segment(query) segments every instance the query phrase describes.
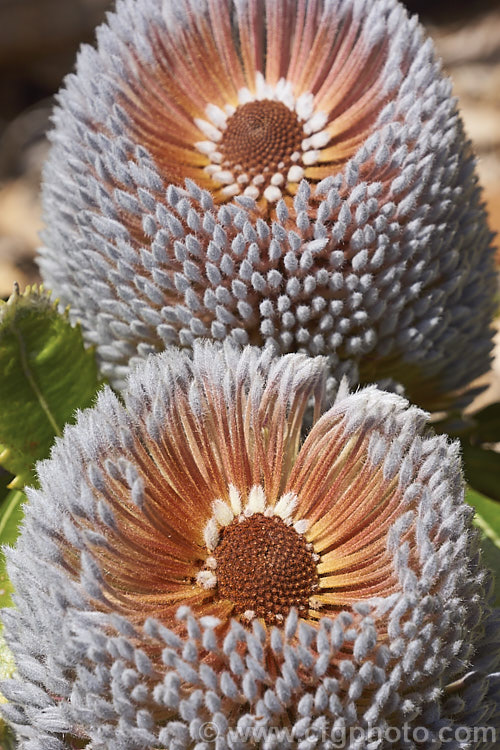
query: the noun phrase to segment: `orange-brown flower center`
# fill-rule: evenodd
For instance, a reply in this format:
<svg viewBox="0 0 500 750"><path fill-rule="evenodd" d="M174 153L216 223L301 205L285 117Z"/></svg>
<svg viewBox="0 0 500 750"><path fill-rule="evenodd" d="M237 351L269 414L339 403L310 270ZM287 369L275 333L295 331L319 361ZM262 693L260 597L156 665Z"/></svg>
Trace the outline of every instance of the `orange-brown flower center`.
<svg viewBox="0 0 500 750"><path fill-rule="evenodd" d="M245 174L251 179L262 174L267 184L275 173L281 173L285 179L288 170L294 163L293 155L301 152L301 146L304 135L303 128L296 114L280 101L258 100L240 105L228 120L219 148L223 156L223 167L230 170L234 175Z"/></svg>
<svg viewBox="0 0 500 750"><path fill-rule="evenodd" d="M280 517L270 517L257 513L241 521L237 518L221 531L221 539L214 553L217 564L217 580L219 596L233 601L237 614L250 612L272 624L286 617L291 607L296 607L301 613L308 609L309 600L317 586L318 576L312 552L308 547L306 539L291 526L287 526Z"/></svg>

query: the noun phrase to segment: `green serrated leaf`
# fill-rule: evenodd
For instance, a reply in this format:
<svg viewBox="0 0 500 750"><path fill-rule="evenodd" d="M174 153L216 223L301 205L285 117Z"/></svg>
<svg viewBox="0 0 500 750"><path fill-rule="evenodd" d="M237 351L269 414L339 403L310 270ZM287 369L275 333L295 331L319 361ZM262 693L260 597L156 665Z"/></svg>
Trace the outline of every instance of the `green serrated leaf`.
<svg viewBox="0 0 500 750"><path fill-rule="evenodd" d="M495 573L496 580L495 589L495 605L500 607L500 508L498 503L469 487L466 493L466 501L473 506L476 512L474 520L475 524L482 530L482 537L483 563Z"/></svg>
<svg viewBox="0 0 500 750"><path fill-rule="evenodd" d="M8 727L0 718L0 746L1 750L15 750L17 746L17 742L14 734L10 727Z"/></svg>
<svg viewBox="0 0 500 750"><path fill-rule="evenodd" d="M0 465L0 502L1 504L9 492L8 484L12 481L13 477Z"/></svg>
<svg viewBox="0 0 500 750"><path fill-rule="evenodd" d="M0 545L13 545L17 539L19 525L23 515L23 504L26 498L23 492L19 490L11 490L10 492L0 507ZM7 607L12 605L11 596L13 588L7 576L4 552L0 550L0 607Z"/></svg>
<svg viewBox="0 0 500 750"><path fill-rule="evenodd" d="M34 468L36 461L48 457L55 436L60 435L65 424L72 421L76 410L90 405L100 385L93 351L84 348L80 328L71 326L67 314L58 313L57 305L42 288L28 288L21 296L17 287L7 302L0 301L0 465L15 476L8 486L14 489L0 501L0 544L13 544L17 536L19 523L23 514L22 506L25 496L19 490L27 484L36 484ZM12 587L6 573L4 555L0 552L0 606L11 606Z"/></svg>
<svg viewBox="0 0 500 750"><path fill-rule="evenodd" d="M471 487L489 498L500 501L500 453L492 450L466 444L462 444L463 459L465 476L468 483Z"/></svg>
<svg viewBox="0 0 500 750"><path fill-rule="evenodd" d="M466 493L466 501L475 508L477 525L483 530L486 536L500 549L500 510L499 505L488 497L472 488L468 487Z"/></svg>
<svg viewBox="0 0 500 750"><path fill-rule="evenodd" d="M2 375L0 382L0 464L16 476L10 487L19 488L34 481L34 465L37 460L47 457L55 436L60 435L66 422L70 422L77 408L84 408L90 405L100 384L93 350L84 349L80 328L70 325L67 314L59 314L56 304L42 288L28 288L21 296L17 288L7 302L0 302L0 371Z"/></svg>
<svg viewBox="0 0 500 750"><path fill-rule="evenodd" d="M500 548L493 543L490 538L484 535L481 542L482 552L483 553L482 560L485 567L493 571L495 575L495 590L494 607L500 607Z"/></svg>
<svg viewBox="0 0 500 750"><path fill-rule="evenodd" d="M18 490L12 490L5 499L0 507L0 544L7 545L14 543L18 533L18 526L22 516L22 504L25 499L24 493ZM12 605L11 596L13 588L7 575L5 555L2 549L0 553L0 607L7 607ZM3 637L1 624L0 626L0 681L9 678L12 674L15 667L14 658ZM16 744L14 735L8 726L0 718L0 750L7 750L7 748L14 748ZM0 691L0 704L6 701Z"/></svg>
<svg viewBox="0 0 500 750"><path fill-rule="evenodd" d="M0 624L0 682L11 677L15 669L15 663L13 655L6 643L2 632L3 628ZM0 746L1 750L8 750L13 749L16 745L14 734L0 716ZM0 692L0 704L7 702L5 697Z"/></svg>
<svg viewBox="0 0 500 750"><path fill-rule="evenodd" d="M0 682L11 677L15 669L15 664L14 657L7 645L3 633L3 629L0 625ZM0 694L0 703L6 702L6 699Z"/></svg>

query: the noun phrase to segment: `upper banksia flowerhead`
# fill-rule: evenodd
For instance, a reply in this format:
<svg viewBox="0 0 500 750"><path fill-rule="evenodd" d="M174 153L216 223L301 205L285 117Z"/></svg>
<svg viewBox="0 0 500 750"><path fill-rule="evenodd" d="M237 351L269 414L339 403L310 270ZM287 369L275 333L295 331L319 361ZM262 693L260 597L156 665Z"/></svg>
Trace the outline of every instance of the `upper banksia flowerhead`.
<svg viewBox="0 0 500 750"><path fill-rule="evenodd" d="M446 80L420 27L395 0L119 0L116 11L97 32L97 49L82 48L76 69L60 94L44 188L46 231L41 266L45 281L82 321L87 340L95 344L104 372L119 386L133 361L170 343L189 348L197 337L273 346L277 351L327 355L333 380L347 373L353 382L391 377L404 384L411 399L432 409L449 405L488 364L495 279L492 252L472 156Z"/></svg>
<svg viewBox="0 0 500 750"><path fill-rule="evenodd" d="M25 749L52 750L89 745L97 750L292 748L446 747L451 738L469 736L468 748L492 748L500 721L498 707L499 626L488 606L489 577L478 562L477 536L470 526L471 509L464 503L457 446L424 434L426 415L400 397L371 387L351 395L344 394L321 416L321 399L325 384L325 361L298 354L272 359L271 352L194 343L193 360L177 350L152 357L131 376L123 405L109 389L65 432L48 461L39 464L40 490L31 490L23 529L16 549L8 552L17 608L4 612L6 636L17 661L18 677L0 686L10 703L2 710L18 731ZM312 397L315 404L313 426L304 441L301 435L303 412ZM481 726L487 734L471 734Z"/></svg>

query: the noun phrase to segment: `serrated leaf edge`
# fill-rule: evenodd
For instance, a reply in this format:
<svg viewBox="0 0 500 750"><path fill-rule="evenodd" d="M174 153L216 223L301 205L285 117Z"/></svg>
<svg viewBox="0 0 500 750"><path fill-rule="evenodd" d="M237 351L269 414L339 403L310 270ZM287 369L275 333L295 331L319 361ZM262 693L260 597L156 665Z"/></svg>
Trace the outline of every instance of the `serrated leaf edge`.
<svg viewBox="0 0 500 750"><path fill-rule="evenodd" d="M51 300L52 290L46 290L43 284L27 285L21 294L18 282L14 282L13 291L7 301L0 300L0 326L9 324L9 316L13 320L18 309L32 305L38 301L47 304L47 309L62 317L75 331L81 328L80 323L71 324L69 313L70 307L66 306L64 310L59 310L59 298ZM29 372L25 370L25 374L38 398L41 406L54 430L55 436L61 436L62 432L53 419L43 397ZM10 489L22 490L31 477L23 474L19 474L6 486ZM0 466L4 466L4 462L10 455L10 448L0 443ZM96 347L85 347L86 351L92 352ZM98 384L103 383L98 372Z"/></svg>

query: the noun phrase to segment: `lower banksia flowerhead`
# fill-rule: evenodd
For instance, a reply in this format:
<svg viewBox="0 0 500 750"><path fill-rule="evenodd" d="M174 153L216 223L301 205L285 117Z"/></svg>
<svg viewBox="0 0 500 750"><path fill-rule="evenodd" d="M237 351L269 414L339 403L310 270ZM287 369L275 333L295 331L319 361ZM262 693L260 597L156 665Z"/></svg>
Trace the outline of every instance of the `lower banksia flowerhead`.
<svg viewBox="0 0 500 750"><path fill-rule="evenodd" d="M272 359L271 352L195 343L192 360L180 350L152 356L132 374L122 404L108 388L58 441L49 460L39 464L40 489L32 489L18 546L8 553L16 607L3 613L7 640L16 658L18 676L0 686L9 703L2 709L19 734L22 748L55 750L87 746L97 750L295 748L447 747L452 738L468 736L470 743L451 746L493 748L500 719L498 709L500 629L488 606L490 581L478 560L477 537L470 524L471 510L464 502L457 446L425 433L426 415L400 397L370 387L350 395L342 392L329 410L321 414L327 367L324 359L295 354ZM303 414L310 399L315 404L313 424L306 438L302 434Z"/></svg>
<svg viewBox="0 0 500 750"><path fill-rule="evenodd" d="M275 351L328 355L331 385L336 385L345 372L353 382L391 378L405 384L410 399L432 410L460 401L468 384L488 368L495 278L488 230L471 153L446 80L419 25L395 0L118 0L116 11L97 32L97 49L82 48L75 71L60 94L44 188L46 230L40 265L45 281L82 322L87 341L95 343L103 371L119 387L132 362L171 343L190 348L197 337L273 346Z"/></svg>

